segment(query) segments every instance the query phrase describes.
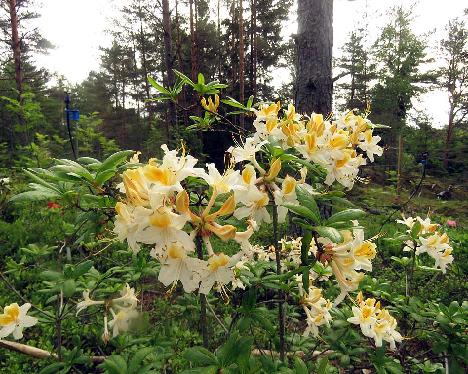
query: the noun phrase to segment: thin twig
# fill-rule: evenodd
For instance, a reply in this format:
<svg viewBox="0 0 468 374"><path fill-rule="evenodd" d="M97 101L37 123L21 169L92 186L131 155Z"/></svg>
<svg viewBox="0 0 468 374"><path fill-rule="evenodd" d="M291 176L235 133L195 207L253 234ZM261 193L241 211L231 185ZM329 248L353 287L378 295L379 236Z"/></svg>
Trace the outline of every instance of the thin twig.
<svg viewBox="0 0 468 374"><path fill-rule="evenodd" d="M34 308L42 314L48 317L49 318L54 318L52 315L44 311L40 308L35 305L22 296L19 292L8 280L0 270L0 276L4 282L24 303L29 303Z"/></svg>
<svg viewBox="0 0 468 374"><path fill-rule="evenodd" d="M208 299L206 304L217 321L228 335L229 331L216 314L212 307L208 301Z"/></svg>

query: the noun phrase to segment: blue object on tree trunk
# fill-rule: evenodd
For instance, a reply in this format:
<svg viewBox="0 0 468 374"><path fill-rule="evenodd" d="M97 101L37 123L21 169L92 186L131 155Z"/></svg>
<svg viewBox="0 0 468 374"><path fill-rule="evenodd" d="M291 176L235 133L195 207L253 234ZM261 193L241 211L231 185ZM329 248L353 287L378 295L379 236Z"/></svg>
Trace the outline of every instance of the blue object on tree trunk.
<svg viewBox="0 0 468 374"><path fill-rule="evenodd" d="M70 114L70 119L74 121L78 121L80 119L80 115L79 110L68 110Z"/></svg>

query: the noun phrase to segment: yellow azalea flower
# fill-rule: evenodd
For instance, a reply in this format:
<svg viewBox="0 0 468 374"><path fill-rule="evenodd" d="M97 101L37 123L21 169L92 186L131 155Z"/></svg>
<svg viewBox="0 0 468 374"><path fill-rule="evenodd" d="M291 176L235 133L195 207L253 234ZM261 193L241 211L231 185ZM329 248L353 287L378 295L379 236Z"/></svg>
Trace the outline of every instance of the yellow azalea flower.
<svg viewBox="0 0 468 374"><path fill-rule="evenodd" d="M332 136L329 142L330 147L333 149L343 149L347 147L350 141L349 138L349 134L347 131L343 130L337 130Z"/></svg>
<svg viewBox="0 0 468 374"><path fill-rule="evenodd" d="M4 338L11 334L15 340L20 340L23 336L23 329L33 326L38 323L38 319L34 317L28 316L27 313L31 307L32 304L26 303L20 306L16 303L14 303L4 307L3 314L0 314L0 338Z"/></svg>
<svg viewBox="0 0 468 374"><path fill-rule="evenodd" d="M234 273L232 269L239 260L242 254L240 253L234 256L230 257L221 252L221 253L212 255L208 260L207 265L202 275L199 289L199 293L208 294L216 283L221 289L221 293L225 295L224 287L225 285L234 281Z"/></svg>
<svg viewBox="0 0 468 374"><path fill-rule="evenodd" d="M359 325L364 336L374 339L376 346L381 348L383 340L390 343L390 348L395 350L396 344L394 343L402 341L402 337L398 331L396 331L397 323L394 317L392 317L388 311L380 306L380 302L372 298L364 300L361 291L356 299L358 306L352 306L353 317L348 318L347 321L353 324Z"/></svg>
<svg viewBox="0 0 468 374"><path fill-rule="evenodd" d="M109 327L113 329L113 337L117 336L121 333L129 330L131 322L135 320L139 315L138 311L133 308L123 308L115 312L111 307L110 311L114 319L108 322Z"/></svg>
<svg viewBox="0 0 468 374"><path fill-rule="evenodd" d="M281 169L282 164L280 159L273 159L269 170L267 174L266 173L265 178L267 181L271 181L275 179L278 175Z"/></svg>
<svg viewBox="0 0 468 374"><path fill-rule="evenodd" d="M322 114L312 113L311 117L308 122L307 125L307 130L309 134L313 134L318 137L322 136L325 130L325 125L324 121L323 116Z"/></svg>
<svg viewBox="0 0 468 374"><path fill-rule="evenodd" d="M142 168L132 169L126 170L123 174L123 182L125 191L127 198L131 204L139 206L143 206L147 205L149 201L147 185L142 173Z"/></svg>
<svg viewBox="0 0 468 374"><path fill-rule="evenodd" d="M201 104L203 107L205 109L211 112L216 113L219 106L220 100L218 95L216 93L214 103L211 97L208 98L208 103L204 97L201 100Z"/></svg>
<svg viewBox="0 0 468 374"><path fill-rule="evenodd" d="M186 251L180 243L173 243L168 247L166 258L161 261L161 268L159 273L158 280L166 286L173 284L174 285L179 281L181 281L184 291L188 293L193 291L199 287L200 277L199 275L205 266L205 262L196 258L188 256Z"/></svg>

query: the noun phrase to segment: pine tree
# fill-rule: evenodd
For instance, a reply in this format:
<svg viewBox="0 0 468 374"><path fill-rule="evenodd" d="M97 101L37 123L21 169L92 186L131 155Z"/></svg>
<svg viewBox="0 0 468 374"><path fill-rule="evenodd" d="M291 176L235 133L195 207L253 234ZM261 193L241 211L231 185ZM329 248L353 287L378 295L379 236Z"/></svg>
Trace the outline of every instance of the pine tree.
<svg viewBox="0 0 468 374"><path fill-rule="evenodd" d="M408 112L412 106L412 99L417 97L419 93L424 92L423 83L430 83L433 79L432 73L422 73L423 65L429 61L426 54L426 40L413 32L411 28L412 18L411 11L399 6L392 9L389 14L390 22L384 26L381 33L373 47L375 52L376 66L379 72L378 82L372 91L372 108L376 123L380 122L391 126L391 130L384 134L387 141L391 143L396 140L405 124Z"/></svg>
<svg viewBox="0 0 468 374"><path fill-rule="evenodd" d="M370 54L365 45L366 41L366 32L364 28L359 28L352 31L347 42L344 45L342 49L343 53L341 57L338 61L337 66L340 70L340 74L334 79L341 78L340 83L336 84L337 92L337 96L344 101L344 108L349 109L357 108L361 111L365 109L370 99L369 94L371 81L376 78L375 69L374 65L370 60Z"/></svg>
<svg viewBox="0 0 468 374"><path fill-rule="evenodd" d="M439 84L441 88L445 89L449 97L449 111L447 127L447 132L445 140L443 165L447 169L449 165L451 150L451 145L455 128L468 121L468 31L464 22L458 19L451 20L447 27L447 38L441 41L441 51L444 62L444 66L440 71L440 77Z"/></svg>

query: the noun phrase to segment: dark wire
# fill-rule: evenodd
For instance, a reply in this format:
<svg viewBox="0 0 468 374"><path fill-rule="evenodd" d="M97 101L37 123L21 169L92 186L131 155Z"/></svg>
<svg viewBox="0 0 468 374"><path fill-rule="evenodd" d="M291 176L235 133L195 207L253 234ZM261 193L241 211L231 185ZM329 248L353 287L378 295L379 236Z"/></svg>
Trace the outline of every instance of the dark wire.
<svg viewBox="0 0 468 374"><path fill-rule="evenodd" d="M71 131L70 120L70 98L68 93L66 91L65 94L66 114L66 120L68 133L69 139L73 154L75 161L77 158L76 151L74 145Z"/></svg>

